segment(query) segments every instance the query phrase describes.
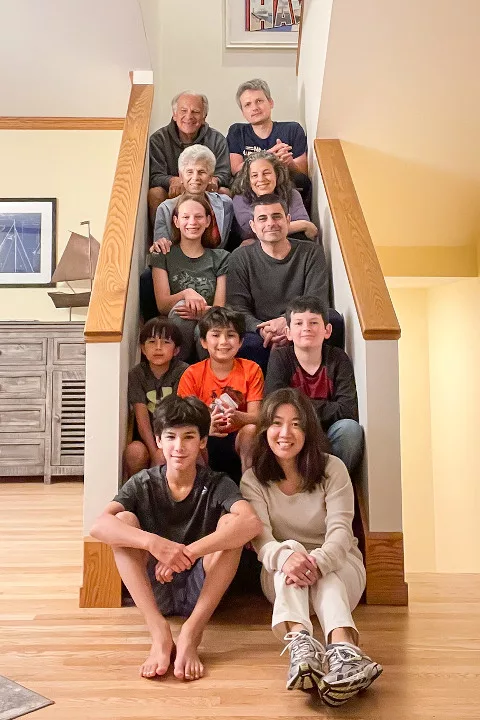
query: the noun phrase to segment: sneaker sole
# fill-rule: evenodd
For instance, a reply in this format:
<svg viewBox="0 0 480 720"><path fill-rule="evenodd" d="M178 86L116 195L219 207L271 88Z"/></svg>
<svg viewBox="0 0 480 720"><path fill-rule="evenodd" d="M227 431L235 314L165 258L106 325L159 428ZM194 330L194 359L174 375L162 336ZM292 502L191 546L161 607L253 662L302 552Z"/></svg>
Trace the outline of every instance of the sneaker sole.
<svg viewBox="0 0 480 720"><path fill-rule="evenodd" d="M319 685L323 676L317 671L311 668L308 663L300 663L299 665L297 674L289 679L286 686L287 690L294 690L298 689L303 690L309 690Z"/></svg>
<svg viewBox="0 0 480 720"><path fill-rule="evenodd" d="M383 670L380 665L376 664L371 667L372 669L371 674L367 677L359 677L356 682L355 676L348 678L344 681L340 681L336 683L329 683L322 679L318 689L321 700L331 706L338 706L345 703L360 692L365 690L379 677Z"/></svg>

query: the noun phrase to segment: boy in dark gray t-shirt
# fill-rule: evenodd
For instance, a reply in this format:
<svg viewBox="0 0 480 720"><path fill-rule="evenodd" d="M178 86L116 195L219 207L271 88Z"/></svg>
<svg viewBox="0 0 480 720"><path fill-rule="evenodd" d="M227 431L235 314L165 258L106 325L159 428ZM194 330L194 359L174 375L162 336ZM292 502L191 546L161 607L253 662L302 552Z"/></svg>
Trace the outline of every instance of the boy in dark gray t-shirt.
<svg viewBox="0 0 480 720"><path fill-rule="evenodd" d="M152 427L153 413L161 400L172 394L176 394L180 378L189 365L176 357L180 349L182 338L179 328L171 321L164 318L153 318L146 323L140 333L140 346L143 357L142 361L130 370L128 380L128 400L135 414L136 432L133 440L127 445L124 456L126 475L131 476L143 469L165 463L162 452L157 446Z"/></svg>
<svg viewBox="0 0 480 720"><path fill-rule="evenodd" d="M181 680L196 680L203 676L203 668L197 650L207 623L235 575L243 545L260 532L262 526L253 509L243 498L234 482L226 475L196 465L197 455L206 445L210 424L210 412L204 403L194 397L184 398L170 396L161 402L155 414L154 425L156 439L165 456L166 466L142 471L128 481L98 519L91 531L92 536L112 547L119 572L136 605L141 612L152 636L152 649L141 669L142 677L162 676L167 672L174 654L174 675ZM186 616L175 647L167 618L168 614Z"/></svg>

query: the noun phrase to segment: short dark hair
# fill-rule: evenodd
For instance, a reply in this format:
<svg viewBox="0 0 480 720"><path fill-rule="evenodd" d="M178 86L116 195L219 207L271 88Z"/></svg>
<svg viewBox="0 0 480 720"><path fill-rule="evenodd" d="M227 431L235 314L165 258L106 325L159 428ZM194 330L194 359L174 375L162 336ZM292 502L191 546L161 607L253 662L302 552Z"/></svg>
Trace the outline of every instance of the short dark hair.
<svg viewBox="0 0 480 720"><path fill-rule="evenodd" d="M328 308L318 297L305 295L294 298L287 306L286 311L286 318L288 326L290 326L291 318L292 313L300 313L309 311L310 312L321 316L326 326L329 321L329 313Z"/></svg>
<svg viewBox="0 0 480 720"><path fill-rule="evenodd" d="M273 193L271 193L256 197L252 202L251 205L252 216L254 216L254 211L257 206L263 205L267 205L280 204L282 207L286 215L288 215L288 208L287 204L284 199Z"/></svg>
<svg viewBox="0 0 480 720"><path fill-rule="evenodd" d="M180 330L176 324L167 318L155 317L146 322L140 332L139 339L140 345L144 345L147 340L151 338L164 338L172 341L177 348L181 347L183 338Z"/></svg>
<svg viewBox="0 0 480 720"><path fill-rule="evenodd" d="M329 445L312 404L308 398L297 389L289 388L282 388L268 395L262 402L260 413L257 422L258 432L253 453L253 470L260 484L267 486L272 482L277 482L285 477L284 473L268 443L267 436L267 430L273 423L274 418L279 406L285 404L292 405L297 411L301 427L305 435L304 445L297 457L297 469L302 479L301 492L312 492L323 481Z"/></svg>
<svg viewBox="0 0 480 720"><path fill-rule="evenodd" d="M201 319L198 324L200 338L205 339L208 331L215 328L222 329L232 327L237 333L242 341L246 332L246 324L244 314L235 311L228 307L224 307L214 306L209 309Z"/></svg>
<svg viewBox="0 0 480 720"><path fill-rule="evenodd" d="M208 408L201 400L194 396L189 396L184 398L174 395L169 395L159 403L154 413L153 420L153 428L156 436L160 437L163 431L169 428L188 426L193 426L197 427L201 438L207 437L210 429L210 412Z"/></svg>

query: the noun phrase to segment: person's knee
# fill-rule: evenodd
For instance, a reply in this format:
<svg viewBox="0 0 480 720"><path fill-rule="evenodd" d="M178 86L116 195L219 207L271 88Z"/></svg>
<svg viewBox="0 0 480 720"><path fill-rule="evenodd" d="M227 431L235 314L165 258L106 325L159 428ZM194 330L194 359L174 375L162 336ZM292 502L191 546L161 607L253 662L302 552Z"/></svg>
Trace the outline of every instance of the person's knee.
<svg viewBox="0 0 480 720"><path fill-rule="evenodd" d="M350 442L363 442L363 428L358 422L352 419L343 419L338 421L337 421L329 428L328 435L331 439L335 439L340 440L340 439L347 440Z"/></svg>
<svg viewBox="0 0 480 720"><path fill-rule="evenodd" d="M158 207L163 201L167 199L168 194L166 190L162 187L153 187L149 189L147 198L149 207Z"/></svg>
<svg viewBox="0 0 480 720"><path fill-rule="evenodd" d="M141 529L140 528L140 524L138 519L136 515L129 511L121 511L115 515L116 518L127 525Z"/></svg>
<svg viewBox="0 0 480 720"><path fill-rule="evenodd" d="M148 467L149 465L150 459L148 450L142 441L132 441L125 450L125 456L124 454L126 468L129 474L134 474L139 471Z"/></svg>
<svg viewBox="0 0 480 720"><path fill-rule="evenodd" d="M254 424L249 424L244 426L238 431L235 443L235 448L237 453L240 453L246 446L250 447L253 443L257 433L257 426Z"/></svg>

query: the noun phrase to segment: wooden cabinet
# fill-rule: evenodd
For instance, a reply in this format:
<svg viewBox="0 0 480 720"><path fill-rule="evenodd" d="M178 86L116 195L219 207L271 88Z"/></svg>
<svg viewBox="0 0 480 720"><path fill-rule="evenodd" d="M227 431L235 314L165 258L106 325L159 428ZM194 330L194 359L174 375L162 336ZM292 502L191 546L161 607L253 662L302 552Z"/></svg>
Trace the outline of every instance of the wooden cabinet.
<svg viewBox="0 0 480 720"><path fill-rule="evenodd" d="M0 477L14 477L43 475L47 484L53 476L83 475L85 435L85 347L83 335L84 323L0 322Z"/></svg>

